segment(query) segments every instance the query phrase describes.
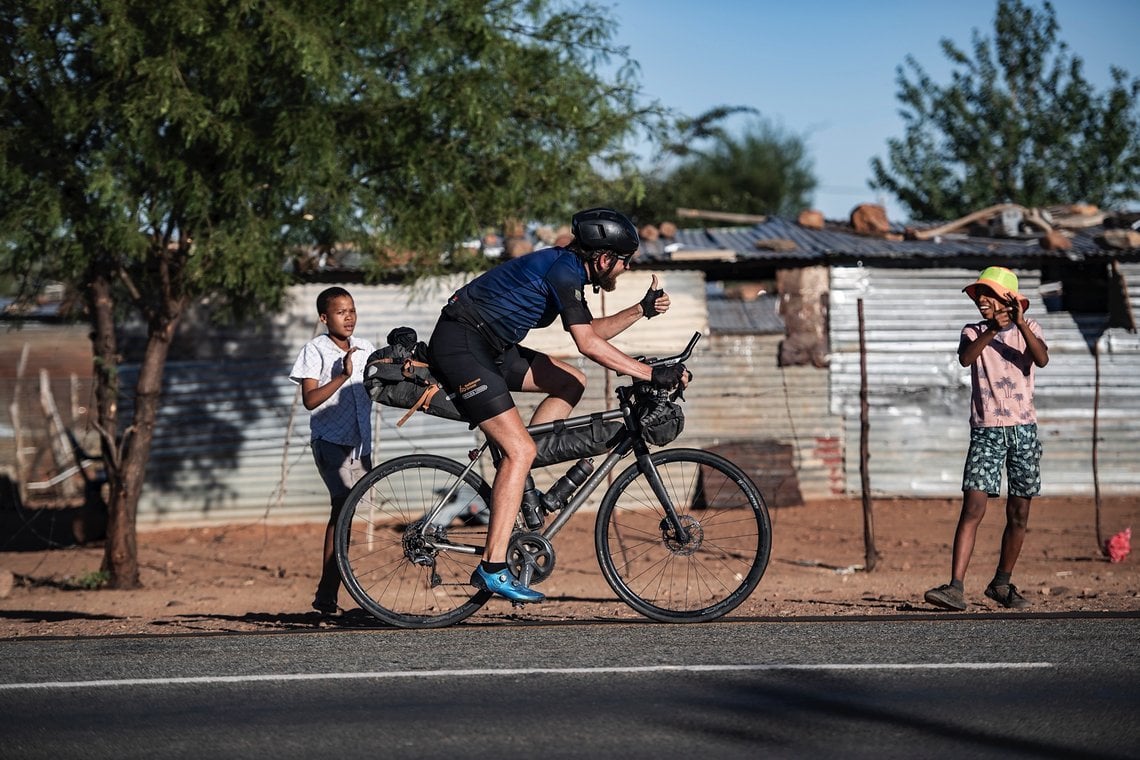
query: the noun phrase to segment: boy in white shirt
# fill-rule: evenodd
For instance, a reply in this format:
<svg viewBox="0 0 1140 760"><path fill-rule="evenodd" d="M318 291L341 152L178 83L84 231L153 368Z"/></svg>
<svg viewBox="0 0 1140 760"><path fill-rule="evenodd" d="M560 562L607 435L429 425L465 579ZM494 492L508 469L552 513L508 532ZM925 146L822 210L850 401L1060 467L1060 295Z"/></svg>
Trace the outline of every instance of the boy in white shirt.
<svg viewBox="0 0 1140 760"><path fill-rule="evenodd" d="M345 288L331 286L319 294L316 303L318 315L328 332L312 339L301 350L290 373L290 379L301 385L303 405L310 411L311 445L317 468L330 493L331 511L324 538L322 573L312 606L323 615L336 614L340 582L333 549L335 525L348 494L359 478L371 468L371 401L363 385L363 372L366 360L375 350L371 342L354 336L357 318L354 300Z"/></svg>

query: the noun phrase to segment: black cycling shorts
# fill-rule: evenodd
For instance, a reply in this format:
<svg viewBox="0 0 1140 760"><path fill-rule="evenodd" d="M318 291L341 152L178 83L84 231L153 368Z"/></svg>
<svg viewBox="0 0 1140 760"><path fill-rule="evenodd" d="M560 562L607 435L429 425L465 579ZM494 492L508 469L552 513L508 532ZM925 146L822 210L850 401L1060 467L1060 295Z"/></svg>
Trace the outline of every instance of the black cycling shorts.
<svg viewBox="0 0 1140 760"><path fill-rule="evenodd" d="M510 392L520 390L527 371L540 354L534 350L515 345L500 353L496 351L480 333L471 327L442 315L435 327L429 343L428 355L432 373L449 393L455 393L454 401L459 409L470 422L478 424L516 406Z"/></svg>

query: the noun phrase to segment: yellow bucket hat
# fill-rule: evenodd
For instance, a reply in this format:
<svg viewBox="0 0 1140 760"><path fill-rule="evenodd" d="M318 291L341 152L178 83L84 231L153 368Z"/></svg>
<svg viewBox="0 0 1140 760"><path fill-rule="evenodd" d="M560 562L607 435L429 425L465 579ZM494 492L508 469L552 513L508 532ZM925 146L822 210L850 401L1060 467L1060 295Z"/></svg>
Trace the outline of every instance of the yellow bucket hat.
<svg viewBox="0 0 1140 760"><path fill-rule="evenodd" d="M976 288L980 285L986 286L996 293L1001 300L1008 300L1011 295L1018 298L1022 312L1028 309L1030 301L1018 292L1018 278L1010 269L1002 267L992 266L983 270L976 281L966 286L963 290L971 299L975 298Z"/></svg>

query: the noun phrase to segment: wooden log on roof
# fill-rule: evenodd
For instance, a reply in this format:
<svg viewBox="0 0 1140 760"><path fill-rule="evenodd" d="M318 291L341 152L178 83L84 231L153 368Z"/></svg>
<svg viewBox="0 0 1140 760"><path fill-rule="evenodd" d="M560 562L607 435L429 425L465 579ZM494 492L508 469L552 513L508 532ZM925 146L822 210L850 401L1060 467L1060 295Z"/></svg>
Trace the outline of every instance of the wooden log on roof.
<svg viewBox="0 0 1140 760"><path fill-rule="evenodd" d="M767 217L763 215L758 215L683 208L679 208L675 211L680 218L705 219L744 224L757 224L767 221Z"/></svg>
<svg viewBox="0 0 1140 760"><path fill-rule="evenodd" d="M1070 205L1050 206L1044 209L1051 219L1054 227L1073 229L1081 229L1098 226L1103 224L1108 214L1092 204L1068 204Z"/></svg>
<svg viewBox="0 0 1140 760"><path fill-rule="evenodd" d="M929 240L939 236L956 232L976 222L991 218L1005 211L1018 210L1022 212L1023 221L1033 225L1047 233L1052 231L1053 227L1043 218L1038 210L1024 207L1017 204L1005 203L995 205L979 210L948 223L937 227L919 230L911 228L907 228L906 235L907 239L922 240Z"/></svg>
<svg viewBox="0 0 1140 760"><path fill-rule="evenodd" d="M682 248L672 252L669 256L669 260L675 262L693 262L710 261L733 262L737 261L737 255L735 251L724 249L694 249Z"/></svg>
<svg viewBox="0 0 1140 760"><path fill-rule="evenodd" d="M759 250L764 250L780 252L788 252L797 250L797 244L791 240L775 238L776 239L759 239L754 242L754 247Z"/></svg>
<svg viewBox="0 0 1140 760"><path fill-rule="evenodd" d="M1103 235L1098 237L1098 242L1113 248L1125 250L1131 250L1140 249L1140 231L1120 229L1112 229L1104 231Z"/></svg>

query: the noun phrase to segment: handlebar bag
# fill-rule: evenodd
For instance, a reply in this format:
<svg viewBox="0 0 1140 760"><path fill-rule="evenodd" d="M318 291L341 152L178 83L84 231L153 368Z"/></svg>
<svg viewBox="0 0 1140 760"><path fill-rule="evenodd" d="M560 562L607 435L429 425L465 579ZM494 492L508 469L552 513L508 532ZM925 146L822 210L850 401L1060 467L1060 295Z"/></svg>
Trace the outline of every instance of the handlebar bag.
<svg viewBox="0 0 1140 760"><path fill-rule="evenodd" d="M642 436L648 443L658 446L667 445L677 438L684 429L684 413L680 405L664 396L659 395L650 397L643 397L639 405L638 416L640 423Z"/></svg>

